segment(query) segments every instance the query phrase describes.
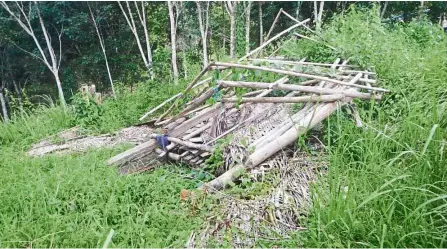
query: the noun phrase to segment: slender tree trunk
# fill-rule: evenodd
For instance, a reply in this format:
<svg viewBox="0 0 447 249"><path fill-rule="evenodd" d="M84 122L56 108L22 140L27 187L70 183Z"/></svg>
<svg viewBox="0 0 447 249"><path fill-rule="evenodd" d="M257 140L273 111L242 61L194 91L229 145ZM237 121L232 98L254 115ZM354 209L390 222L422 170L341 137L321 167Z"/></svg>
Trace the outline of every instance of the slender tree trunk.
<svg viewBox="0 0 447 249"><path fill-rule="evenodd" d="M144 51L143 47L140 40L140 37L137 30L135 22L129 2L126 2L127 12L124 9L120 2L118 2L120 8L126 20L126 21L134 36L142 58L149 75L151 79L154 79L153 68L151 48L150 44L149 35L147 28L146 19L145 3L141 1L141 9L142 7L141 13L136 1L135 4L136 10L141 24L143 28L146 41L146 51Z"/></svg>
<svg viewBox="0 0 447 249"><path fill-rule="evenodd" d="M225 15L223 12L222 19L222 28L223 26L222 37L223 45L222 47L223 51L223 55L227 54L226 53L226 26L225 19ZM222 2L225 7L225 5L227 3L224 2Z"/></svg>
<svg viewBox="0 0 447 249"><path fill-rule="evenodd" d="M250 1L248 2L247 3L247 7L245 15L246 15L246 23L245 27L246 35L245 33L246 47L246 53L247 55L250 51L250 20L251 8L252 2Z"/></svg>
<svg viewBox="0 0 447 249"><path fill-rule="evenodd" d="M318 2L316 1L314 1L314 21L316 25L316 30L319 31L321 30L322 18L323 11L324 7L324 1L321 1L319 7L318 6Z"/></svg>
<svg viewBox="0 0 447 249"><path fill-rule="evenodd" d="M187 61L186 56L185 45L183 45L182 48L182 57L183 61L182 65L183 64L184 77L186 80L187 76Z"/></svg>
<svg viewBox="0 0 447 249"><path fill-rule="evenodd" d="M16 82L16 81L13 80L13 84L15 92L16 92L19 104L19 107L22 108L23 106L22 96L22 92L20 88Z"/></svg>
<svg viewBox="0 0 447 249"><path fill-rule="evenodd" d="M3 87L1 87L0 90L0 101L2 109L3 119L4 122L7 123L8 123L9 119L7 109L5 100L3 92Z"/></svg>
<svg viewBox="0 0 447 249"><path fill-rule="evenodd" d="M263 19L262 6L262 2L258 2L258 7L259 21L260 37L260 46L262 45L264 41L263 40Z"/></svg>
<svg viewBox="0 0 447 249"><path fill-rule="evenodd" d="M88 2L87 2L92 20L98 37L103 54L105 61L107 71L111 87L113 96L116 100L116 95L113 82L112 76L110 70L106 53L105 46L103 39L100 32L93 13Z"/></svg>
<svg viewBox="0 0 447 249"><path fill-rule="evenodd" d="M303 2L301 1L297 1L296 15L296 19L298 20L300 19L299 15L300 17L300 10ZM339 3L338 1L337 4Z"/></svg>
<svg viewBox="0 0 447 249"><path fill-rule="evenodd" d="M202 2L196 1L198 18L199 22L200 31L201 35L202 45L203 61L202 59L203 64L203 68L205 68L208 64L207 39L209 16L209 4L208 0L206 3L205 12L205 18L204 20L203 13Z"/></svg>
<svg viewBox="0 0 447 249"><path fill-rule="evenodd" d="M388 5L388 1L385 1L384 3L384 7L383 5L380 15L380 18L383 18L386 11Z"/></svg>
<svg viewBox="0 0 447 249"><path fill-rule="evenodd" d="M176 43L176 32L177 28L175 24L174 11L174 7L173 2L169 1L168 2L168 8L170 20L171 48L171 63L175 82L179 81L178 80L178 71L177 62Z"/></svg>
<svg viewBox="0 0 447 249"><path fill-rule="evenodd" d="M60 102L64 109L66 109L66 104L63 92L61 83L59 79L59 70L61 59L61 48L62 50L61 40L62 30L59 36L59 60L57 60L53 47L38 6L38 2L29 3L30 10L27 15L23 3L16 2L17 7L20 12L19 14L14 13L9 7L5 1L1 1L0 4L19 25L33 40L38 50L40 55L37 55L21 48L17 46L18 48L43 62L47 68L51 71L55 78L58 89ZM34 5L41 29L44 36L45 41L49 56L49 58L42 47L35 33L30 20L31 9Z"/></svg>
<svg viewBox="0 0 447 249"><path fill-rule="evenodd" d="M236 54L236 38L235 34L236 30L236 13L237 1L227 1L226 8L228 13L230 17L230 56L231 58L235 58Z"/></svg>

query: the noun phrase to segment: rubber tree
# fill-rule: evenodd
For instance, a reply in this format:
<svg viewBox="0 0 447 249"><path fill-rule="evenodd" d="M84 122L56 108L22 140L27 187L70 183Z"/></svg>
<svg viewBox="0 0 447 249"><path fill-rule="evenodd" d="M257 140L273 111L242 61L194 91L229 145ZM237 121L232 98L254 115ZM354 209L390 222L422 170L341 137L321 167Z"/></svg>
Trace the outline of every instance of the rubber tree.
<svg viewBox="0 0 447 249"><path fill-rule="evenodd" d="M143 61L151 79L154 79L153 66L153 62L150 42L149 35L146 18L146 4L144 1L140 2L140 8L138 5L139 3L135 1L134 3L135 9L142 27L144 33L144 37L146 46L146 52L142 45L135 20L132 9L128 1L126 1L126 11L121 3L122 2L118 2L120 8L132 33L134 36L139 50Z"/></svg>
<svg viewBox="0 0 447 249"><path fill-rule="evenodd" d="M170 26L171 46L171 65L175 82L177 82L179 74L178 70L177 61L177 47L176 49L177 41L176 36L177 32L177 28L178 12L179 14L178 8L176 2L171 1L167 1L168 5L168 9L170 22Z"/></svg>
<svg viewBox="0 0 447 249"><path fill-rule="evenodd" d="M204 2L196 1L197 8L197 12L202 43L203 63L203 68L205 68L208 64L207 39L209 24L209 10L210 2L208 1Z"/></svg>
<svg viewBox="0 0 447 249"><path fill-rule="evenodd" d="M33 40L38 51L38 54L36 54L21 48L17 44L16 46L23 51L35 58L43 62L46 67L50 70L54 77L57 85L60 103L65 110L66 106L66 103L59 74L62 50L61 38L63 31L62 29L58 34L59 42L59 56L57 56L53 47L50 36L48 32L40 11L38 2L16 2L13 4L8 4L4 1L0 1L0 6L4 8L11 18L16 21L19 25ZM37 15L39 26L43 34L45 43L43 46L36 33L37 27L33 27L31 21L33 9ZM24 7L27 3L28 8ZM15 8L11 7L15 5Z"/></svg>
<svg viewBox="0 0 447 249"><path fill-rule="evenodd" d="M116 100L116 96L113 81L109 65L106 52L104 41L99 29L94 15L89 3L87 2L89 10L92 20L94 26L98 37L103 54L105 61L107 71L111 87L113 96Z"/></svg>
<svg viewBox="0 0 447 249"><path fill-rule="evenodd" d="M235 58L236 54L236 11L238 1L226 1L225 7L227 12L230 17L230 56L231 58Z"/></svg>

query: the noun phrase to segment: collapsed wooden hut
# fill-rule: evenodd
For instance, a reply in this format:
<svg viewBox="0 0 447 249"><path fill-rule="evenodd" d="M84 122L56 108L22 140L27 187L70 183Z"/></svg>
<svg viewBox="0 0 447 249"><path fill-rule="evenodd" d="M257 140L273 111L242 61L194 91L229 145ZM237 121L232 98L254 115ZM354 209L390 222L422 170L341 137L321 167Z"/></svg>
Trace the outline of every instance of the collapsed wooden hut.
<svg viewBox="0 0 447 249"><path fill-rule="evenodd" d="M174 161L184 163L196 168L206 167L213 160L219 161L215 179L205 185L211 188L220 189L236 179L242 172L260 165L274 165L278 153L298 139L302 135L325 119L341 106L351 103L356 99L365 100L379 100L387 90L377 86L377 81L375 72L366 71L339 59L332 63L322 63L308 62L304 59L298 60L287 60L281 57L273 57L253 59L267 45L293 29L304 25L310 19L306 19L281 32L245 56L239 59L237 63L212 62L186 87L184 91L173 96L149 111L139 119L144 120L171 102L171 105L162 115L148 122L158 130L156 134L150 135L153 139L111 158L107 163L121 167L121 173L141 172L164 160Z"/></svg>
<svg viewBox="0 0 447 249"><path fill-rule="evenodd" d="M274 160L275 154L294 142L303 134L333 113L338 107L350 103L355 99L372 100L381 100L381 94L388 90L377 87L374 72L356 70L356 67L338 60L331 64L306 62L305 60L296 61L277 59L253 59L244 64L216 62L210 63L182 93L177 94L143 116L141 120L171 101L176 100L166 112L150 122L159 130L159 134L151 134L152 140L129 150L110 159L108 164L124 166L125 172L135 172L156 161L166 159L184 163L196 168L205 167L205 163L219 147L223 163L218 171L223 173L207 185L219 189L235 179L243 171ZM277 78L271 82L255 82L246 80L251 73L273 73ZM191 101L182 101L189 92L192 97ZM175 108L182 108L179 113L170 115ZM230 72L221 77L215 75L224 75L225 71ZM215 76L204 77L213 73ZM242 69L245 71L237 71L233 69ZM222 148L222 140L226 141ZM238 89L244 89L243 93Z"/></svg>

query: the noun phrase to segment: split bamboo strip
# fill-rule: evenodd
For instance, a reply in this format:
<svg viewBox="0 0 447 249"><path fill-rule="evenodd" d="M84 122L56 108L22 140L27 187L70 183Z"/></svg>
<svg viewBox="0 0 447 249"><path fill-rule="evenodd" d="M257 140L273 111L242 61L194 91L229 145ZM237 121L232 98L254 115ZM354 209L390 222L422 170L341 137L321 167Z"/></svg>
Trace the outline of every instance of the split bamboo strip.
<svg viewBox="0 0 447 249"><path fill-rule="evenodd" d="M377 91L385 92L389 92L388 90L381 88L364 86L364 85L353 84L334 79L333 79L326 77L319 76L302 73L295 72L276 69L266 67L262 67L249 65L236 64L232 63L228 63L216 62L215 65L220 65L232 67L237 68L242 68L247 69L264 71L276 73L285 75L315 79L334 83L341 85L349 86L354 87L370 90Z"/></svg>

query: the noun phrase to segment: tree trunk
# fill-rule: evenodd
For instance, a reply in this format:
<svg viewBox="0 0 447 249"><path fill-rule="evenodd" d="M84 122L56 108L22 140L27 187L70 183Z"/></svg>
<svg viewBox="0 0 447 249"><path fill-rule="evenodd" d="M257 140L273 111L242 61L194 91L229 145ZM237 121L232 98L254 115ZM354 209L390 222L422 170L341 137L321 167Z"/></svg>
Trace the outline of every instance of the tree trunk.
<svg viewBox="0 0 447 249"><path fill-rule="evenodd" d="M247 7L245 15L246 15L246 23L245 27L246 35L245 33L246 47L246 53L247 55L250 51L250 20L251 8L252 2L250 1L247 3Z"/></svg>
<svg viewBox="0 0 447 249"><path fill-rule="evenodd" d="M177 63L176 44L176 32L177 28L175 24L174 11L174 7L173 2L169 1L168 2L168 8L170 20L171 48L171 63L175 82L179 81L178 80L178 70Z"/></svg>
<svg viewBox="0 0 447 249"><path fill-rule="evenodd" d="M205 68L208 64L207 42L208 19L209 2L206 2L205 16L205 20L204 21L202 13L203 15L202 3L196 0L198 18L199 22L200 31L201 35L202 45L203 61L202 59L203 64L203 68Z"/></svg>
<svg viewBox="0 0 447 249"><path fill-rule="evenodd" d="M258 7L259 21L260 37L260 45L259 43L260 47L263 43L263 22L262 24L263 19L262 8L262 3L260 2L258 2Z"/></svg>
<svg viewBox="0 0 447 249"><path fill-rule="evenodd" d="M182 59L183 63L182 61L183 66L184 76L185 80L188 76L187 75L187 62L186 55L185 46L186 45L182 46L182 57L183 61Z"/></svg>
<svg viewBox="0 0 447 249"><path fill-rule="evenodd" d="M380 18L383 18L386 11L388 5L388 1L385 1L384 3L384 7L383 5L381 12L380 13Z"/></svg>
<svg viewBox="0 0 447 249"><path fill-rule="evenodd" d="M102 37L95 19L93 12L90 7L89 3L87 2L89 9L90 14L96 31L100 44L103 54L105 61L107 71L109 79L111 86L113 96L116 100L116 96L113 81L109 66L105 48L105 45Z"/></svg>
<svg viewBox="0 0 447 249"><path fill-rule="evenodd" d="M224 56L226 53L226 30L225 15L223 10L222 19L222 28L223 26L222 37L223 44L222 48L223 50L222 52ZM226 3L224 2L222 2L224 6L225 6ZM223 8L225 9L225 7Z"/></svg>
<svg viewBox="0 0 447 249"><path fill-rule="evenodd" d="M322 20L322 16L324 7L324 1L321 1L320 4L318 13L317 17L317 21L316 26L317 31L321 31Z"/></svg>
<svg viewBox="0 0 447 249"><path fill-rule="evenodd" d="M232 59L236 57L236 33L235 35L236 29L236 10L237 2L235 1L228 1L228 6L230 18L230 56Z"/></svg>
<svg viewBox="0 0 447 249"><path fill-rule="evenodd" d="M23 106L22 95L22 91L21 89L15 81L13 81L13 84L15 91L16 92L19 104L19 107L22 108Z"/></svg>
<svg viewBox="0 0 447 249"><path fill-rule="evenodd" d="M303 1L297 1L296 15L296 19L299 20L300 11ZM339 3L338 1L337 4Z"/></svg>
<svg viewBox="0 0 447 249"><path fill-rule="evenodd" d="M1 87L0 90L0 101L2 109L3 119L4 122L7 123L8 123L9 119L7 109L5 100L3 92L3 87Z"/></svg>

